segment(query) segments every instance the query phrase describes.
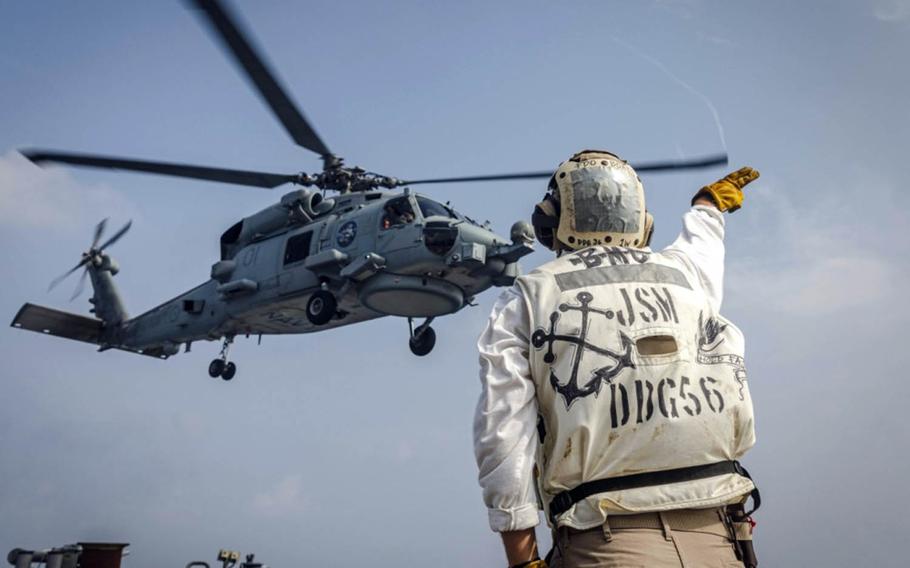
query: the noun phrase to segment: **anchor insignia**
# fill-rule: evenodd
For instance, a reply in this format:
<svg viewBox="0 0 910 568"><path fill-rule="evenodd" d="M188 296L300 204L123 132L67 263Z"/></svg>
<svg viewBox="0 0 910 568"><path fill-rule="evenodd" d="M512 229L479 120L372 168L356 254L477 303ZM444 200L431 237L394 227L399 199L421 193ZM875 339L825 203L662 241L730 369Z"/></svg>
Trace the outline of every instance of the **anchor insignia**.
<svg viewBox="0 0 910 568"><path fill-rule="evenodd" d="M579 292L576 297L578 304L561 303L557 310L551 313L549 331L540 328L533 333L531 340L533 346L538 349L547 346L547 352L544 356L544 361L550 365L557 359L552 347L557 342L576 344L571 374L568 382L562 384L550 366L550 383L557 392L563 396L567 410L577 399L599 394L604 382L608 384L626 368L636 368L631 355L632 341L628 336L620 331L621 351L616 351L596 345L588 341L589 322L592 316L602 316L611 321L617 314L612 310L595 308L590 305L594 298L590 292ZM579 368L582 360L588 352L612 359L612 364L594 369L590 380L584 386L579 386L578 379ZM558 334L556 329L561 313L580 312L582 321L579 335Z"/></svg>

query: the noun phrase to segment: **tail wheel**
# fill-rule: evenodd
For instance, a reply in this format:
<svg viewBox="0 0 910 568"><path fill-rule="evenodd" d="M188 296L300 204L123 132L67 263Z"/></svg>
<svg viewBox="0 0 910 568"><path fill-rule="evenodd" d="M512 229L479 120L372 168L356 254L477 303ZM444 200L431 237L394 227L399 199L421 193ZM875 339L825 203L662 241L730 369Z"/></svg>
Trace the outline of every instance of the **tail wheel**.
<svg viewBox="0 0 910 568"><path fill-rule="evenodd" d="M229 381L235 376L236 372L236 366L234 362L229 362L224 365L224 369L220 375L224 381Z"/></svg>
<svg viewBox="0 0 910 568"><path fill-rule="evenodd" d="M323 325L329 322L335 315L337 311L337 302L334 296L328 291L321 290L314 293L310 298L307 304L306 313L307 318L313 325Z"/></svg>
<svg viewBox="0 0 910 568"><path fill-rule="evenodd" d="M224 373L226 368L226 364L224 360L220 359L213 359L210 364L208 370L210 377L215 378L220 377ZM233 363L229 364L233 366Z"/></svg>
<svg viewBox="0 0 910 568"><path fill-rule="evenodd" d="M434 329L431 327L427 327L418 334L409 338L409 347L413 354L419 356L424 356L430 353L434 347L436 342L436 335Z"/></svg>

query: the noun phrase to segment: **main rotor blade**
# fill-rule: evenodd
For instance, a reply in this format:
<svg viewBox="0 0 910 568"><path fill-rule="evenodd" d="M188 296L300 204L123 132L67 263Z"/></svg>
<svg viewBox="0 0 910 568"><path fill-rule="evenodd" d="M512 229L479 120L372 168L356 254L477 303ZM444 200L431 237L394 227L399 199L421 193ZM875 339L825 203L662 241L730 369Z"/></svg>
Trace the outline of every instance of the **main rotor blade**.
<svg viewBox="0 0 910 568"><path fill-rule="evenodd" d="M48 288L48 293L70 275L76 271L80 268L88 263L91 257L86 256L75 266L71 269L65 273L52 280Z"/></svg>
<svg viewBox="0 0 910 568"><path fill-rule="evenodd" d="M265 101L270 107L295 142L299 145L323 156L331 155L331 152L289 97L277 80L275 75L266 64L266 60L256 50L248 38L250 34L244 33L237 18L219 0L189 0L198 8L204 12L217 34L228 48Z"/></svg>
<svg viewBox="0 0 910 568"><path fill-rule="evenodd" d="M122 228L98 248L97 250L102 251L104 250L121 238L131 227L132 221L130 220Z"/></svg>
<svg viewBox="0 0 910 568"><path fill-rule="evenodd" d="M650 162L630 165L638 172L651 172L676 171L705 168L728 164L728 157L725 153L700 158L685 160L676 160L657 162ZM486 181L495 181L525 179L539 179L550 178L553 174L553 170L494 175L428 179L403 181L400 185L446 183Z"/></svg>
<svg viewBox="0 0 910 568"><path fill-rule="evenodd" d="M72 165L120 170L125 170L212 181L271 189L279 185L295 181L299 176L252 171L218 168L163 162L158 162L84 154L67 153L35 149L20 150L24 156L36 164L51 163L63 163Z"/></svg>
<svg viewBox="0 0 910 568"><path fill-rule="evenodd" d="M92 243L90 247L90 250L96 249L98 243L105 229L108 219L109 218L105 218L96 225L95 231Z"/></svg>
<svg viewBox="0 0 910 568"><path fill-rule="evenodd" d="M716 166L726 166L729 162L728 156L724 153L699 158L680 160L672 160L657 162L650 162L638 164L632 164L633 169L639 172L677 171L708 168Z"/></svg>
<svg viewBox="0 0 910 568"><path fill-rule="evenodd" d="M542 178L550 178L553 174L552 169L547 171L531 172L508 174L504 174L477 176L458 177L450 178L438 178L418 180L409 180L400 182L401 185L424 184L487 181L493 181Z"/></svg>

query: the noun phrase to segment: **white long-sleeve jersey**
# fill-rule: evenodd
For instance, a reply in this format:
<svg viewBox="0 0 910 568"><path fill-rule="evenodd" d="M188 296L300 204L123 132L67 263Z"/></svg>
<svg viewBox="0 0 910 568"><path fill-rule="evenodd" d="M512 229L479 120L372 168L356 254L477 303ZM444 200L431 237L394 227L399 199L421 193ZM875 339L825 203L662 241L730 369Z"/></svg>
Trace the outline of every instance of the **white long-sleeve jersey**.
<svg viewBox="0 0 910 568"><path fill-rule="evenodd" d="M559 490L568 489L591 476L620 475L624 472L681 467L673 462L664 463L649 456L642 456L640 468L630 467L629 460L634 462L638 446L646 443L630 434L624 434L626 442L616 439L620 434L616 414L616 390L613 391L613 428L609 441L590 432L593 425L602 432L611 428L605 415L610 400L599 388L591 397L572 395L579 399L561 398L552 391L553 369L549 367L549 377L545 377L539 354L544 336L531 337L543 333L541 320L550 312L541 312L540 301L562 301L558 311L567 312L565 300L542 298L528 298L528 290L541 290L541 284L533 285L534 279L544 283L552 281L552 274L543 274L550 265L559 265L560 290L583 288L578 282L593 275L582 271L593 266L581 253L574 253L577 258L568 260L575 265L587 264L575 272L564 272L575 268L559 258L528 275L530 284L519 281L500 296L478 341L482 390L474 418L474 446L483 498L488 509L491 528L497 532L519 530L535 526L539 523L538 510ZM636 378L637 385L629 382L622 388L625 397L622 420L628 420L628 393L638 388L638 422L643 423L642 385L649 372L669 373L699 356L697 364L712 362L704 357L719 353L704 340L695 338L696 332L703 334L702 319L711 317L715 331L730 327L727 345L742 344L741 334L733 325L719 317L723 286L724 256L724 218L716 208L709 206L695 206L683 216L683 229L672 245L656 254L645 248L642 252L680 274L696 302L703 298L703 313L697 315L698 325L684 314L680 316L681 332L667 331L677 336L683 354L689 346L691 357L683 356L675 366L647 367L654 364L635 351L637 366L632 365L627 374L616 378ZM558 523L581 528L595 526L610 513L678 508L682 506L705 506L720 502L729 502L732 496L741 495L751 489L751 482L730 478L721 486L706 487L698 484L676 497L671 493L622 493L607 499L590 498L564 514ZM754 443L752 431L751 400L743 396L745 373L741 355L725 355L727 362L738 359L742 368L735 369L743 408L734 410L734 419L743 422L732 426L730 432L740 429L748 432L726 435L736 439L730 444L716 443L706 450L696 447L694 451L686 450L681 453L707 459L734 459ZM720 393L732 400L734 390L707 391L702 383L707 400L693 400L699 412L718 406L724 411ZM580 445L600 444L597 448L584 448L589 454L595 450L608 456L599 462L587 456L566 460L572 450L574 439L576 452ZM681 424L676 406L677 401L672 399L672 418L664 406L670 407L662 385L658 403L665 420ZM725 432L726 422L718 426L718 420L729 418L712 415L702 426ZM696 397L680 388L680 407L696 419L686 397ZM631 328L632 320L622 322L631 337L643 337L647 330ZM648 417L662 418L655 412L648 384ZM555 309L549 319L554 326L559 317L568 322L568 314L558 315ZM609 334L620 325L611 318L610 325L602 334ZM584 416L583 424L572 423L573 408L576 416ZM541 430L547 430L548 442L541 447ZM636 325L642 326L641 320L651 321L643 310ZM683 369L690 375L699 371L690 366ZM655 451L668 452L658 441ZM600 446L612 448L614 454L604 451ZM626 319L634 318L631 306ZM686 338L691 330L692 342ZM719 398L712 402L713 392ZM548 349L553 350L552 339Z"/></svg>

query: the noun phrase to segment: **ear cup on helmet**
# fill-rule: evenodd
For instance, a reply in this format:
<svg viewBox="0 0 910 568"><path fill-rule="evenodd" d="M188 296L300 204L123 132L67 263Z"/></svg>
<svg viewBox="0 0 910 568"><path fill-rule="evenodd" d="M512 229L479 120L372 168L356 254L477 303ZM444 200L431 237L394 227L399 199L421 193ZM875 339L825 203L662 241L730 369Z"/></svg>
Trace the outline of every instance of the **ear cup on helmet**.
<svg viewBox="0 0 910 568"><path fill-rule="evenodd" d="M535 205L531 220L537 240L544 246L551 250L556 250L555 231L559 224L559 203L552 195L547 194L542 201Z"/></svg>

